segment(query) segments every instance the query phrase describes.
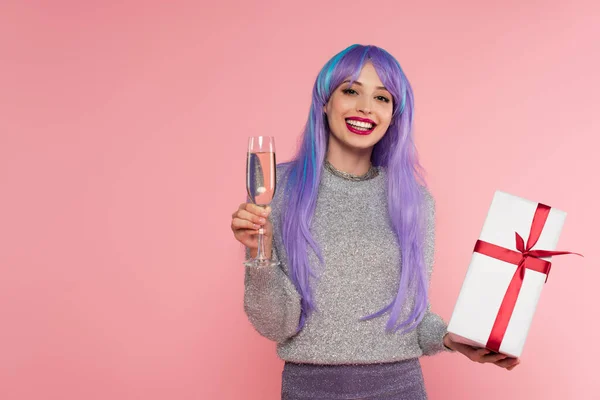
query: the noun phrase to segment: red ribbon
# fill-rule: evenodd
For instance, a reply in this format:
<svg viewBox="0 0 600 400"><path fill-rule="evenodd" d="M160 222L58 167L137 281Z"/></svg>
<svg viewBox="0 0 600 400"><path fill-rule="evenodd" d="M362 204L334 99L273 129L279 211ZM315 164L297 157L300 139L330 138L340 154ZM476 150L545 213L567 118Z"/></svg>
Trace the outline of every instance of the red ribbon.
<svg viewBox="0 0 600 400"><path fill-rule="evenodd" d="M571 254L581 255L581 254L563 251L531 250L538 241L550 211L550 207L543 204L538 204L533 220L526 248L523 239L516 231L516 247L519 252L479 240L476 243L474 251L518 266L509 285L502 302L486 346L490 350L498 352L514 309L525 275L525 269L529 269L546 274L546 281L550 271L551 263L539 258L558 255Z"/></svg>

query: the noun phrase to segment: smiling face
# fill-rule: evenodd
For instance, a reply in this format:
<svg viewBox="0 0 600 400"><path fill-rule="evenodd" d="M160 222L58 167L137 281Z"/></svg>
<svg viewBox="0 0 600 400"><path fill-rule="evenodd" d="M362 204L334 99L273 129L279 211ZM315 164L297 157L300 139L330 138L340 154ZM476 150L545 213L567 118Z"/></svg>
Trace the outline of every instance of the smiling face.
<svg viewBox="0 0 600 400"><path fill-rule="evenodd" d="M329 143L330 150L337 151L371 151L373 147L384 135L390 124L393 111L392 95L386 90L371 62L366 62L357 80L350 87L350 79L345 80L342 84L335 89L324 109L327 117L330 130Z"/></svg>

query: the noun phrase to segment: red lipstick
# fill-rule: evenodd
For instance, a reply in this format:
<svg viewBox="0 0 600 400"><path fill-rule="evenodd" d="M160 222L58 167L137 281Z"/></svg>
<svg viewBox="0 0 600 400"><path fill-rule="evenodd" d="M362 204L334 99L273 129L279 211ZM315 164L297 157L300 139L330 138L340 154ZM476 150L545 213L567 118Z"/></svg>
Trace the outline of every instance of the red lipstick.
<svg viewBox="0 0 600 400"><path fill-rule="evenodd" d="M358 117L348 117L350 118L346 118L346 126L349 131L356 134L361 135L368 135L373 132L374 128L375 130L376 125L372 120ZM363 129L359 129L355 127L348 123L348 120L354 120L362 122L369 123L372 125L372 128L368 130Z"/></svg>
<svg viewBox="0 0 600 400"><path fill-rule="evenodd" d="M375 126L376 125L373 120L357 117L348 117L350 118L346 118L346 120L357 120L355 121L370 123Z"/></svg>

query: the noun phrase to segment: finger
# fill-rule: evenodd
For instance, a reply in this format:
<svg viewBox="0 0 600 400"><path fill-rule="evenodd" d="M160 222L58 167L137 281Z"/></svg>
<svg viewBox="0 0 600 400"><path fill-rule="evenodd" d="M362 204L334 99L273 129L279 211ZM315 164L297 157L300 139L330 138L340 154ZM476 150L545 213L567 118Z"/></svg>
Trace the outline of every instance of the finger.
<svg viewBox="0 0 600 400"><path fill-rule="evenodd" d="M492 351L486 348L475 348L475 351L481 356L483 356L494 353Z"/></svg>
<svg viewBox="0 0 600 400"><path fill-rule="evenodd" d="M496 365L500 367L505 368L512 370L515 367L520 363L520 360L516 358L510 357L505 358L505 359L495 362Z"/></svg>
<svg viewBox="0 0 600 400"><path fill-rule="evenodd" d="M485 348L473 348L473 356L480 360L487 355L492 353L491 351Z"/></svg>
<svg viewBox="0 0 600 400"><path fill-rule="evenodd" d="M266 217L269 215L269 211L267 211L267 209L251 203L245 203L245 207L243 209L254 214L264 217ZM266 207L269 209L270 211L270 207Z"/></svg>
<svg viewBox="0 0 600 400"><path fill-rule="evenodd" d="M458 342L453 342L453 345L456 351L460 352L468 358L473 361L477 361L482 355L487 354L488 351L485 349L477 349L471 346ZM486 353L481 352L486 351Z"/></svg>
<svg viewBox="0 0 600 400"><path fill-rule="evenodd" d="M253 222L246 219L236 218L234 218L231 223L232 229L236 230L236 231L244 229L254 231L260 229L261 225L255 224Z"/></svg>
<svg viewBox="0 0 600 400"><path fill-rule="evenodd" d="M510 367L505 368L509 371L512 371L518 364L517 362L517 364Z"/></svg>
<svg viewBox="0 0 600 400"><path fill-rule="evenodd" d="M497 353L494 351L490 351L489 354L484 354L486 355L481 356L481 362L485 362L494 363L498 361L503 360L509 357L505 354Z"/></svg>
<svg viewBox="0 0 600 400"><path fill-rule="evenodd" d="M482 357L489 353L489 350L485 349L477 349L470 346L467 346L466 351L464 354L471 360L475 362L481 362Z"/></svg>
<svg viewBox="0 0 600 400"><path fill-rule="evenodd" d="M234 218L238 218L247 220L259 225L264 225L267 221L266 217L263 217L259 215L257 215L245 210L238 210L235 214Z"/></svg>
<svg viewBox="0 0 600 400"><path fill-rule="evenodd" d="M489 362L493 363L500 360L507 358L508 356L488 349L486 348L478 348L477 351L478 362L483 363Z"/></svg>
<svg viewBox="0 0 600 400"><path fill-rule="evenodd" d="M488 363L496 363L502 360L505 360L508 356L498 353L493 353L486 355L481 358L481 362Z"/></svg>

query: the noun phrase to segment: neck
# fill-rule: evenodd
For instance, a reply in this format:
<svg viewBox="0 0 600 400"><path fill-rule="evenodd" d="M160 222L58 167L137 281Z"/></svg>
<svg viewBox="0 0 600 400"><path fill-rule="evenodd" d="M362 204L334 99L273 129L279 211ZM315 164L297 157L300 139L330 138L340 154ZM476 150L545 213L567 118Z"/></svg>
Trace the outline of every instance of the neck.
<svg viewBox="0 0 600 400"><path fill-rule="evenodd" d="M371 158L372 148L366 149L362 151L344 152L339 149L333 148L329 148L327 152L326 159L328 161L332 164L335 169L357 176L361 176L365 174L370 170L371 164Z"/></svg>

